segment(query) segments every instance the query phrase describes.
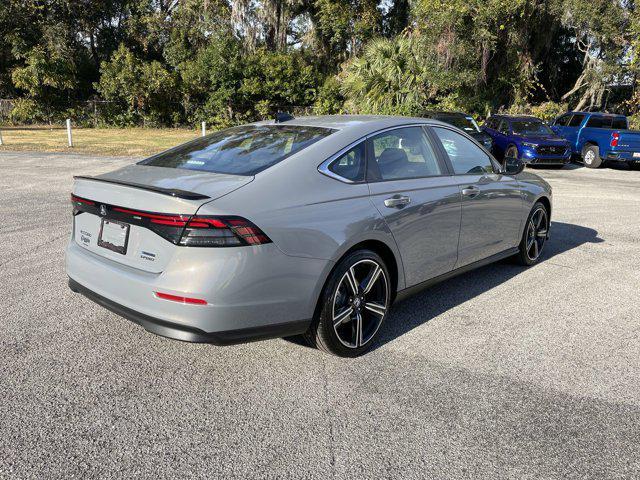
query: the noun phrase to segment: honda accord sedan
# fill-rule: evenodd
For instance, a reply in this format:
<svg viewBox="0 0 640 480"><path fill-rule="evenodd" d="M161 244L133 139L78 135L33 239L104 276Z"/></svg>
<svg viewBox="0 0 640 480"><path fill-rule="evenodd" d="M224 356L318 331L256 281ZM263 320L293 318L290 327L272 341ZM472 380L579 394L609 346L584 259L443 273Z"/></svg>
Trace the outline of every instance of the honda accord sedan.
<svg viewBox="0 0 640 480"><path fill-rule="evenodd" d="M356 356L366 351L375 341L395 301L446 278L510 256L527 266L538 262L549 234L552 199L550 186L536 175L522 172L523 163L511 157L502 166L470 136L455 127L432 119L371 116L322 116L262 122L219 131L118 170L94 177L75 177L72 196L73 232L65 256L70 288L156 334L180 340L221 344L302 334L313 346L340 356Z"/></svg>

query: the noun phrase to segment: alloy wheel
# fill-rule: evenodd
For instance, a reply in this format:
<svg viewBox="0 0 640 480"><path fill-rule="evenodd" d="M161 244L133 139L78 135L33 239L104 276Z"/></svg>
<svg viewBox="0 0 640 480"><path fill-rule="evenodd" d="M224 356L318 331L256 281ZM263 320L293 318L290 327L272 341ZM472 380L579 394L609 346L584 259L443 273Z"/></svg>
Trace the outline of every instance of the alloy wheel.
<svg viewBox="0 0 640 480"><path fill-rule="evenodd" d="M526 253L529 259L533 261L537 260L541 253L548 236L548 219L546 211L543 207L539 207L532 215L527 226L526 249Z"/></svg>
<svg viewBox="0 0 640 480"><path fill-rule="evenodd" d="M595 152L592 150L588 150L585 154L584 158L584 162L588 165L591 165L595 159Z"/></svg>
<svg viewBox="0 0 640 480"><path fill-rule="evenodd" d="M375 335L381 325L388 308L389 292L388 281L383 268L375 260L366 259L355 263L347 270L340 280L333 297L332 319L335 333L339 341L348 348L359 348L367 344Z"/></svg>

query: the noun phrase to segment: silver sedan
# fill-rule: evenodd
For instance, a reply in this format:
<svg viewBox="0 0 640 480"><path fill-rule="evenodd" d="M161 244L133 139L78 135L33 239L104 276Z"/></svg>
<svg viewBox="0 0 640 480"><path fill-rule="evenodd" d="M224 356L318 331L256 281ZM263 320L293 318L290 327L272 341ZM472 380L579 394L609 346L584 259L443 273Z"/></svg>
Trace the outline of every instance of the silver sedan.
<svg viewBox="0 0 640 480"><path fill-rule="evenodd" d="M154 333L181 340L221 344L301 334L313 345L340 356L359 356L372 345L394 301L441 280L509 256L528 266L537 263L549 234L552 199L550 186L536 175L524 173L518 159L506 159L503 166L462 130L437 121L419 118L368 116L323 116L261 122L216 132L113 172L95 177L76 177L72 193L73 233L65 255L70 288Z"/></svg>

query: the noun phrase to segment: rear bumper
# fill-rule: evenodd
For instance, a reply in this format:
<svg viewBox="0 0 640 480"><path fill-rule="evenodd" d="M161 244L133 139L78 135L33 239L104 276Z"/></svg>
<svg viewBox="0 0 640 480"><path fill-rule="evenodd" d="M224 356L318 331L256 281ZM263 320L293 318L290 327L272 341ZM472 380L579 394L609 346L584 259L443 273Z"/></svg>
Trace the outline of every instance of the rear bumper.
<svg viewBox="0 0 640 480"><path fill-rule="evenodd" d="M329 261L286 256L272 243L263 246L213 249L178 247L162 273L150 273L121 264L100 256L80 246L72 239L66 250L66 272L72 283L72 288L122 316L143 326L149 331L180 340L228 343L300 333L309 325L326 275L332 265ZM203 299L208 303L202 305L188 304L157 298L154 292Z"/></svg>
<svg viewBox="0 0 640 480"><path fill-rule="evenodd" d="M634 152L628 151L608 151L603 155L603 159L610 161L624 162L631 163L640 163L640 157L634 157Z"/></svg>
<svg viewBox="0 0 640 480"><path fill-rule="evenodd" d="M126 307L104 297L81 285L69 277L69 288L74 292L79 293L98 304L118 315L143 327L148 331L155 334L173 339L189 342L210 343L217 345L229 345L239 343L300 334L304 333L310 324L310 320L296 321L257 327L209 333L197 328L180 325L149 316Z"/></svg>

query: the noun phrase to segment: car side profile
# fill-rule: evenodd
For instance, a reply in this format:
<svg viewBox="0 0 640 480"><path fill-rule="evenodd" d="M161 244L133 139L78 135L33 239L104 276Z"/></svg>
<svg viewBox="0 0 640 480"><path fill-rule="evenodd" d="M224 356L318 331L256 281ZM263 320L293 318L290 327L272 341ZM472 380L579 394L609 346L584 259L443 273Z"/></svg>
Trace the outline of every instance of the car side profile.
<svg viewBox="0 0 640 480"><path fill-rule="evenodd" d="M441 280L511 255L527 266L537 263L549 234L552 199L551 187L538 176L522 172L522 163L513 158L503 167L463 131L438 121L421 118L366 116L322 116L263 122L222 130L112 172L94 177L75 177L72 196L73 232L65 254L70 288L154 333L180 340L221 344L302 334L313 345L342 357L363 354L374 342L394 301Z"/></svg>
<svg viewBox="0 0 640 480"><path fill-rule="evenodd" d="M571 149L568 141L559 136L538 118L529 116L495 115L486 120L483 130L492 137L494 146L494 154L499 158L518 158L528 165L545 165L561 167L570 162L571 156Z"/></svg>
<svg viewBox="0 0 640 480"><path fill-rule="evenodd" d="M606 162L623 162L629 164L640 164L640 131L628 130L628 119L623 115L619 115L596 112L567 112L556 119L551 128L570 143L573 154L580 157L587 168L598 168Z"/></svg>

